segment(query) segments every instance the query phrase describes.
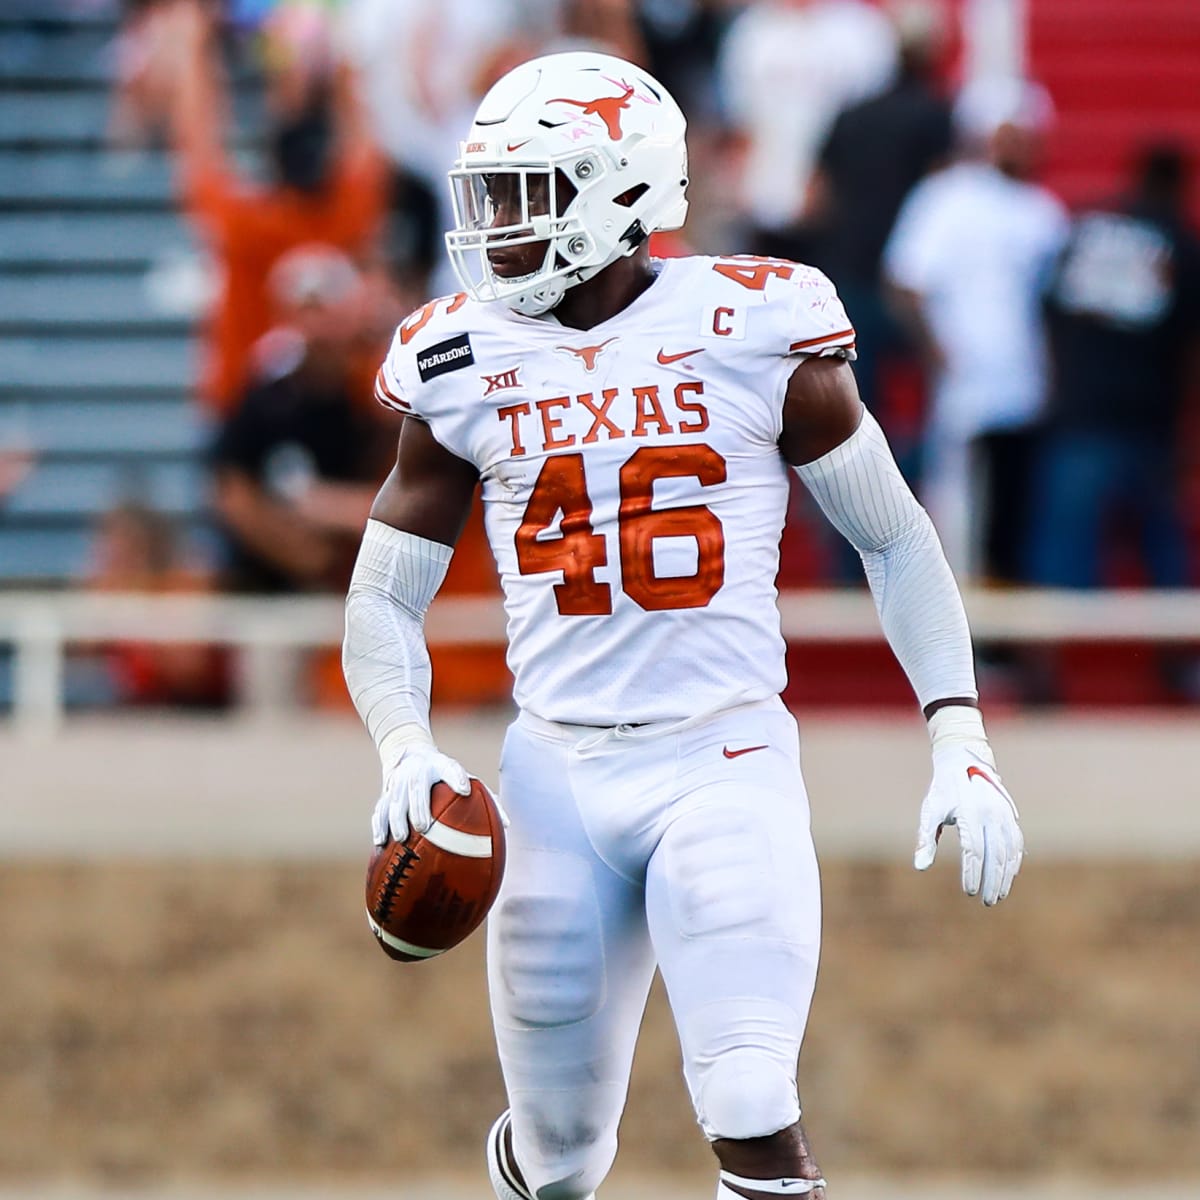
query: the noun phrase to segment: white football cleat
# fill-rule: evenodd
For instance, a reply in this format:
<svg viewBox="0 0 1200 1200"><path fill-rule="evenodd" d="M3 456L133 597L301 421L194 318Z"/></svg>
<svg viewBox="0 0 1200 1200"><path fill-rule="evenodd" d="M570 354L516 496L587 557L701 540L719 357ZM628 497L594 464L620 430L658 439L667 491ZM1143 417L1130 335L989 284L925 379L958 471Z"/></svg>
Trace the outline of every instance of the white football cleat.
<svg viewBox="0 0 1200 1200"><path fill-rule="evenodd" d="M517 1183L517 1176L505 1147L505 1133L511 1122L510 1110L505 1110L495 1122L488 1135L486 1143L486 1153L489 1177L498 1200L534 1200L532 1194Z"/></svg>

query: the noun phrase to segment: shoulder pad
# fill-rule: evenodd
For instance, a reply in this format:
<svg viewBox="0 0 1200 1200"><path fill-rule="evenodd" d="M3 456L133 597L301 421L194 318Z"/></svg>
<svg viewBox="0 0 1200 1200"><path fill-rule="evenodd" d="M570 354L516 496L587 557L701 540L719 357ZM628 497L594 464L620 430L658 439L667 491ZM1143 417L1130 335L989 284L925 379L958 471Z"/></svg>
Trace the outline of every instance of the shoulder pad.
<svg viewBox="0 0 1200 1200"><path fill-rule="evenodd" d="M819 269L795 263L795 270L787 280L779 284L777 290L781 302L787 306L787 354L805 356L835 354L854 359L855 331L833 283Z"/></svg>
<svg viewBox="0 0 1200 1200"><path fill-rule="evenodd" d="M377 375L375 394L380 403L408 415L422 416L415 398L421 384L474 363L474 356L467 324L459 314L469 300L465 292L433 299L406 317L399 325L387 355Z"/></svg>
<svg viewBox="0 0 1200 1200"><path fill-rule="evenodd" d="M714 332L747 337L760 352L783 356L836 354L853 359L855 332L831 281L814 267L779 258L739 255L706 260L715 286L708 294L720 296L719 304L732 306L715 310L727 314L725 329L714 328ZM749 318L748 327L738 321L736 311Z"/></svg>

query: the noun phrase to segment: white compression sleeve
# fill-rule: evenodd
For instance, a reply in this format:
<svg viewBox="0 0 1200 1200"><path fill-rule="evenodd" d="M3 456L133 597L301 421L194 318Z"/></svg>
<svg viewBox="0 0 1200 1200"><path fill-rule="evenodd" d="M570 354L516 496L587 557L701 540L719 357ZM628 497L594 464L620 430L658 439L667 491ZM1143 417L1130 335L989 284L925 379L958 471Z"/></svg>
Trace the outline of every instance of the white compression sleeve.
<svg viewBox="0 0 1200 1200"><path fill-rule="evenodd" d="M424 617L446 574L452 551L450 547L409 534L376 520L368 520L347 597L342 662L348 690L379 751L385 780L408 746L415 743L433 744L429 724L431 667L424 636Z"/></svg>
<svg viewBox="0 0 1200 1200"><path fill-rule="evenodd" d="M866 409L859 427L851 437L819 460L794 468L829 520L859 550L886 638L910 681L922 707L936 699L977 696L970 634L961 596L929 516L915 498L898 468L881 427Z"/></svg>

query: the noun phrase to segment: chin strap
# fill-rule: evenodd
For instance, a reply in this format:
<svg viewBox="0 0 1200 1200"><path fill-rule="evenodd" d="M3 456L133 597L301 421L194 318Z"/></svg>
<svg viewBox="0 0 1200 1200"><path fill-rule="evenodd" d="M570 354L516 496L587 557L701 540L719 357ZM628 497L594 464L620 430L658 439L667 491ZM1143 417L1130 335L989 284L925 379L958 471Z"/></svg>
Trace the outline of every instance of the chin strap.
<svg viewBox="0 0 1200 1200"><path fill-rule="evenodd" d="M505 298L504 302L509 308L526 316L534 317L541 316L550 311L560 302L567 288L564 278L551 280L531 291L521 293L513 297Z"/></svg>
<svg viewBox="0 0 1200 1200"><path fill-rule="evenodd" d="M810 1195L815 1189L825 1187L827 1182L822 1178L811 1180L794 1177L784 1177L776 1179L755 1179L744 1177L722 1170L720 1174L716 1200L744 1200L764 1194L792 1197Z"/></svg>

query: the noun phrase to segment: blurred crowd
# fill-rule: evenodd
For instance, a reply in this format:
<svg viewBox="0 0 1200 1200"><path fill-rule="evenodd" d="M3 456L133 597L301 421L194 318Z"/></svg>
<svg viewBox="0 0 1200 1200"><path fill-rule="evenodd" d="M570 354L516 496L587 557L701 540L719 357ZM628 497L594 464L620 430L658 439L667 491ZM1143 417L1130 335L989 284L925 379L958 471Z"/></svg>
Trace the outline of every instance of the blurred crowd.
<svg viewBox="0 0 1200 1200"><path fill-rule="evenodd" d="M1125 183L1073 213L1037 180L1055 118L1053 98L1034 81L998 74L961 83L961 36L949 5L934 0L129 0L118 38L110 136L114 147L170 146L179 203L210 259L213 286L196 399L213 418L212 495L225 549L208 576L217 586L252 592L338 590L345 584L369 503L393 456L397 416L372 406L370 380L397 321L428 296L457 290L440 245L449 217L445 174L479 97L511 65L536 54L588 45L641 62L673 91L689 119L693 205L686 230L655 242L657 254L752 252L813 262L834 279L859 334L858 387L886 429L963 582L1088 587L1129 583L1173 587L1196 583L1179 488L1181 429L1200 375L1200 252L1187 218L1191 165L1182 147L1150 138L1131 149ZM804 582L856 582L862 571L796 495L795 506L817 549ZM455 559L449 590L494 587L477 519ZM261 155L241 153L243 80L262 80ZM147 570L155 535L143 536ZM165 575L179 565L159 552ZM120 521L155 517L123 510Z"/></svg>

